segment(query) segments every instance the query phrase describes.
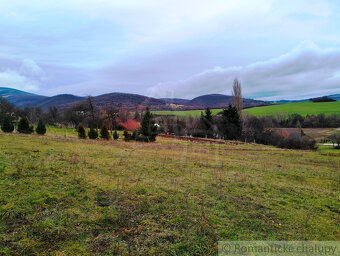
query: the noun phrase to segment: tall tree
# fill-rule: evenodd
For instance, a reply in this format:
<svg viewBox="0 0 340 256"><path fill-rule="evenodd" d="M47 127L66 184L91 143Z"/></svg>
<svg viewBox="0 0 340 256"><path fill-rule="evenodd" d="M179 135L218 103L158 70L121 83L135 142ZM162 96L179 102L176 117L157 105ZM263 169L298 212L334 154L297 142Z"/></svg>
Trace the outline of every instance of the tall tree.
<svg viewBox="0 0 340 256"><path fill-rule="evenodd" d="M57 107L53 106L50 106L48 110L47 119L48 119L48 123L51 124L55 124L59 119L59 115Z"/></svg>
<svg viewBox="0 0 340 256"><path fill-rule="evenodd" d="M90 125L95 125L96 127L96 121L95 123L96 115L96 110L93 102L93 98L90 96L88 96L87 99L88 109L90 117L91 118Z"/></svg>
<svg viewBox="0 0 340 256"><path fill-rule="evenodd" d="M4 98L2 97L0 97L0 120L3 120L4 117L9 117L15 115L16 110L15 107Z"/></svg>
<svg viewBox="0 0 340 256"><path fill-rule="evenodd" d="M105 108L106 119L108 119L110 126L111 130L111 134L114 128L115 131L117 128L117 121L116 121L118 117L119 109L117 105L116 107L114 103L111 103L110 105Z"/></svg>
<svg viewBox="0 0 340 256"><path fill-rule="evenodd" d="M141 135L144 136L146 142L147 141L155 141L157 134L157 126L155 125L155 121L149 109L149 107L147 107L142 119L140 131Z"/></svg>
<svg viewBox="0 0 340 256"><path fill-rule="evenodd" d="M205 137L209 138L213 138L214 137L213 124L213 118L212 113L210 109L211 108L206 108L205 113L201 113L201 120L200 118L201 125L201 129L204 131L202 131Z"/></svg>
<svg viewBox="0 0 340 256"><path fill-rule="evenodd" d="M233 100L233 104L236 108L240 116L243 108L243 105L242 90L240 81L236 78L235 77L233 84L232 96Z"/></svg>

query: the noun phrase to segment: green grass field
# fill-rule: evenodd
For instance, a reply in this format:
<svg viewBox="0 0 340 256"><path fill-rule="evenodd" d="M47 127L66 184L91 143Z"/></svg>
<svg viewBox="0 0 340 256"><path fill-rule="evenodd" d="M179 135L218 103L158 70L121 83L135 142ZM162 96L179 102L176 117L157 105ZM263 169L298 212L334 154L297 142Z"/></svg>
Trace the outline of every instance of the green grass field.
<svg viewBox="0 0 340 256"><path fill-rule="evenodd" d="M203 112L205 111L203 110L190 110L178 111L174 111L168 110L170 111L152 111L153 114L158 115L166 115L183 116L200 116L202 111ZM214 115L215 115L223 110L224 109L213 109L211 110L213 114Z"/></svg>
<svg viewBox="0 0 340 256"><path fill-rule="evenodd" d="M245 112L246 113L258 116L274 115L278 113L284 113L291 114L296 113L305 116L308 114L330 114L335 113L340 114L340 100L335 102L324 102L318 103L308 102L288 103L277 105L258 107L246 109Z"/></svg>
<svg viewBox="0 0 340 256"><path fill-rule="evenodd" d="M305 116L308 114L322 114L320 113L329 114L335 113L340 114L340 101L335 102L326 102L318 103L308 102L288 103L276 105L267 106L250 108L244 110L244 114L245 113L257 116L276 115L274 114L281 113L291 114L296 113ZM203 110L189 110L185 111L153 111L154 114L161 115L165 115L188 116L199 116ZM214 115L223 110L221 109L213 109L212 111Z"/></svg>
<svg viewBox="0 0 340 256"><path fill-rule="evenodd" d="M54 135L51 128L47 136L10 134L0 134L0 255L217 255L217 240L340 240L339 194L340 190L340 153L326 149L319 151L306 151L284 150L267 146L237 143L226 145L193 143L166 138L158 138L156 143L141 143L118 141L100 141L80 140L72 136Z"/></svg>

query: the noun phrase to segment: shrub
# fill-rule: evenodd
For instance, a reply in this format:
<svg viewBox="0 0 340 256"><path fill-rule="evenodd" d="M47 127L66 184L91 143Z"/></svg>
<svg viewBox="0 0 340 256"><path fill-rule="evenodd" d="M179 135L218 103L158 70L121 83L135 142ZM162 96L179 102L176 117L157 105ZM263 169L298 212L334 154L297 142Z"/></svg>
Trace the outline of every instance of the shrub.
<svg viewBox="0 0 340 256"><path fill-rule="evenodd" d="M138 135L137 131L134 131L131 136L132 141L133 140L137 140L138 136Z"/></svg>
<svg viewBox="0 0 340 256"><path fill-rule="evenodd" d="M334 148L339 149L340 149L340 132L337 132L333 134L327 138L333 145Z"/></svg>
<svg viewBox="0 0 340 256"><path fill-rule="evenodd" d="M1 128L3 132L9 133L13 132L14 128L14 126L11 122L11 121L8 117L4 117L3 121L1 125Z"/></svg>
<svg viewBox="0 0 340 256"><path fill-rule="evenodd" d="M36 131L37 134L44 135L46 132L46 127L42 120L40 119L37 126Z"/></svg>
<svg viewBox="0 0 340 256"><path fill-rule="evenodd" d="M131 134L126 130L125 129L123 134L124 138L125 141L130 141L131 137Z"/></svg>
<svg viewBox="0 0 340 256"><path fill-rule="evenodd" d="M91 127L88 133L88 137L91 139L97 139L98 137L98 133L91 125Z"/></svg>
<svg viewBox="0 0 340 256"><path fill-rule="evenodd" d="M100 132L102 140L103 139L109 140L110 138L110 134L106 125L104 124L103 124Z"/></svg>
<svg viewBox="0 0 340 256"><path fill-rule="evenodd" d="M117 130L115 130L113 134L113 139L116 140L119 138L119 133L118 135Z"/></svg>
<svg viewBox="0 0 340 256"><path fill-rule="evenodd" d="M82 139L86 139L86 134L84 126L83 127L82 123L79 123L77 130L78 134L78 138Z"/></svg>
<svg viewBox="0 0 340 256"><path fill-rule="evenodd" d="M317 150L316 141L306 136L293 136L288 138L281 137L281 138L277 146L281 148L294 149L313 150Z"/></svg>
<svg viewBox="0 0 340 256"><path fill-rule="evenodd" d="M26 117L22 117L24 118L21 118L18 124L18 128L17 129L19 133L29 134L33 133L34 129L33 130L33 126L30 125L28 119Z"/></svg>

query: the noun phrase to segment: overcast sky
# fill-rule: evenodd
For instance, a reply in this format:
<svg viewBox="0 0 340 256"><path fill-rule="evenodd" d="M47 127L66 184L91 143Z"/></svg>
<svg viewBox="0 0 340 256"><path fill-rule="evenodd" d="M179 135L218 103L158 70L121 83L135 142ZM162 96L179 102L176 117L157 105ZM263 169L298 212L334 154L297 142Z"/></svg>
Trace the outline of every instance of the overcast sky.
<svg viewBox="0 0 340 256"><path fill-rule="evenodd" d="M81 95L95 95L111 92L127 92L159 97L172 97L191 98L202 94L219 93L231 94L232 80L237 77L241 80L245 97L260 99L292 99L340 93L340 3L336 0L191 0L60 0L56 1L20 0L0 0L0 87L9 87L44 95L52 95L66 93Z"/></svg>

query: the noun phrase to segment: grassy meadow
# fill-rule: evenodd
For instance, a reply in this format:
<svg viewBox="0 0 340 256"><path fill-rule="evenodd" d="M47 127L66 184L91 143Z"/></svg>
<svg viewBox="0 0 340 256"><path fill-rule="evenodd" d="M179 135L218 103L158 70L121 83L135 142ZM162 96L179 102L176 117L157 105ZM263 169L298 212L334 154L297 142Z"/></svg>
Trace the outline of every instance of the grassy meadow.
<svg viewBox="0 0 340 256"><path fill-rule="evenodd" d="M276 115L277 113L288 114L294 114L296 113L305 116L309 114L330 114L335 113L340 114L340 100L335 102L323 102L317 103L309 102L287 103L275 105L258 107L250 108L242 110L244 113L259 116ZM203 110L188 110L184 111L153 111L154 114L159 115L165 115L188 116L199 116ZM213 109L212 112L215 115L223 110L221 109Z"/></svg>
<svg viewBox="0 0 340 256"><path fill-rule="evenodd" d="M217 255L217 240L340 240L339 194L340 190L340 153L326 149L318 151L305 151L285 150L267 146L230 142L226 144L195 143L167 138L157 138L156 143L142 143L118 141L100 141L80 140L73 136L66 136L50 129L46 136L0 133L0 255Z"/></svg>
<svg viewBox="0 0 340 256"><path fill-rule="evenodd" d="M278 113L294 114L295 113L305 116L309 114L330 114L335 113L340 114L340 100L335 102L318 102L320 103L308 102L287 103L276 105L258 107L246 109L245 112L252 115L259 116L274 115Z"/></svg>

